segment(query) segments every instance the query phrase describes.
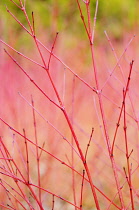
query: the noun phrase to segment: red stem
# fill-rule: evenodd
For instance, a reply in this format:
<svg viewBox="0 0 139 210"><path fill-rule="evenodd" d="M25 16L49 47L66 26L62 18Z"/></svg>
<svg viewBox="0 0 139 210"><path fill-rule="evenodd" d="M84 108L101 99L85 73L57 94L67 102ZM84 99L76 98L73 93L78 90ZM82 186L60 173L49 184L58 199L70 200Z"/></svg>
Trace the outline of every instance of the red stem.
<svg viewBox="0 0 139 210"><path fill-rule="evenodd" d="M41 187L41 182L40 169L40 165L39 150L37 146L36 146L36 154L37 166L38 180L38 186ZM32 108L33 116L34 131L35 141L36 145L39 145L38 144L37 129L36 120L35 112L33 108ZM42 203L41 198L41 191L39 187L39 199L40 203ZM33 107L34 107L34 102L32 96L31 97L31 102Z"/></svg>
<svg viewBox="0 0 139 210"><path fill-rule="evenodd" d="M28 148L28 143L27 143L25 130L23 128L23 131L25 142L26 155L26 159L27 171L27 181L29 184L30 180L30 174L29 165L29 161Z"/></svg>
<svg viewBox="0 0 139 210"><path fill-rule="evenodd" d="M82 210L83 196L83 190L84 182L85 170L83 170L83 177L81 187L81 191L80 204L80 210Z"/></svg>
<svg viewBox="0 0 139 210"><path fill-rule="evenodd" d="M124 111L124 131L125 139L126 155L127 164L128 176L127 178L128 182L130 194L130 198L131 200L132 210L136 209L134 207L134 202L133 193L132 186L131 173L130 162L129 160L131 153L129 155L128 146L127 131L126 115L125 109L126 110L125 106L126 98L126 93L127 92L123 91L123 105L124 109L123 107Z"/></svg>

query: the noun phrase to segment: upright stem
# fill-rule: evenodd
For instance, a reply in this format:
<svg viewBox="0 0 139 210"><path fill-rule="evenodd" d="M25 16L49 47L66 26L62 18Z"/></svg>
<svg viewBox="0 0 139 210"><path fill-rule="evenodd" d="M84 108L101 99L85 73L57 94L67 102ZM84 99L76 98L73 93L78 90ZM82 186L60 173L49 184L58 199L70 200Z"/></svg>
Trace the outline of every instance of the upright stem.
<svg viewBox="0 0 139 210"><path fill-rule="evenodd" d="M39 192L39 200L41 204L41 188L40 190L41 185L41 181L40 168L40 158L39 153L39 149L36 145L36 152L37 167L37 172L38 178L37 176L38 180ZM36 120L35 112L33 108L32 108L33 116L34 131L35 141L36 144L37 146L38 144L37 129ZM34 102L32 97L31 95L31 99L32 107L35 107L34 106Z"/></svg>
<svg viewBox="0 0 139 210"><path fill-rule="evenodd" d="M120 204L121 202L121 206L124 210L124 203L122 193L120 186L120 185L117 172L116 165L114 158L113 154L112 156L111 153L111 148L108 132L107 125L105 117L103 105L102 101L101 92L99 87L99 83L98 78L96 66L95 62L94 55L93 45L90 46L91 48L92 61L93 65L94 73L96 85L96 89L98 90L98 96L99 104L101 115L102 120L104 129L104 132L106 140L109 156L111 161L112 167L114 174L115 179L118 192L119 196Z"/></svg>
<svg viewBox="0 0 139 210"><path fill-rule="evenodd" d="M79 153L81 157L81 159L85 168L89 181L93 195L95 203L97 210L100 210L99 204L95 189L91 176L90 171L87 164L86 160L80 147L78 139L74 131L72 124L66 111L65 107L64 107L58 92L55 86L55 84L54 84L49 72L50 71L47 71L49 79L50 79L52 85L58 100L61 107L61 109L69 126L71 132L74 139L76 145L78 149Z"/></svg>

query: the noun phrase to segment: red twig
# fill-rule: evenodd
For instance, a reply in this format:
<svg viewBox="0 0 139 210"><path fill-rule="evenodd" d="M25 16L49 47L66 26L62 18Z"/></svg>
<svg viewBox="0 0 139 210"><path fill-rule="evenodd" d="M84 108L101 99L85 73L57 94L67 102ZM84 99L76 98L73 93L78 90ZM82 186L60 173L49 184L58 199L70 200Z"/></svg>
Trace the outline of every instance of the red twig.
<svg viewBox="0 0 139 210"><path fill-rule="evenodd" d="M83 196L83 190L84 182L85 170L83 170L83 175L81 187L81 191L80 202L80 210L82 210Z"/></svg>
<svg viewBox="0 0 139 210"><path fill-rule="evenodd" d="M96 0L96 6L94 18L94 22L93 26L92 37L91 36L92 40L92 45L94 43L94 39L95 29L97 17L98 7L98 0Z"/></svg>
<svg viewBox="0 0 139 210"><path fill-rule="evenodd" d="M79 0L76 0L79 10L82 21L85 29L90 42L91 42L89 31L89 30L85 22L84 16L82 12L81 6L80 5Z"/></svg>
<svg viewBox="0 0 139 210"><path fill-rule="evenodd" d="M87 143L87 148L85 154L85 159L86 161L88 150L90 145L90 141L91 142L94 131L94 128L93 127L91 133L90 137L88 145Z"/></svg>
<svg viewBox="0 0 139 210"><path fill-rule="evenodd" d="M55 195L52 195L52 210L54 210L54 206L55 202L54 197L55 199Z"/></svg>
<svg viewBox="0 0 139 210"><path fill-rule="evenodd" d="M72 106L71 121L72 125L74 125L74 107L75 97L74 93L75 89L75 78L73 75L73 79L72 92ZM75 205L76 205L77 201L76 200L76 188L75 177L75 173L72 169L72 181L73 195ZM73 148L72 148L71 149L71 154L72 158L71 163L72 167L74 168L75 163L74 152ZM71 137L71 141L72 147L75 147L74 146L74 140L72 135ZM75 210L77 210L76 207L75 208Z"/></svg>
<svg viewBox="0 0 139 210"><path fill-rule="evenodd" d="M124 104L122 101L122 105L120 111L119 117L117 123L117 124L114 136L112 143L111 154L112 157L113 155L114 147L116 139L116 134L117 136L118 129L120 125L121 116L123 111L124 105ZM124 97L123 102L125 100L126 95L128 91L130 81L131 75L132 70L134 61L132 59L132 62L130 64L130 69L128 79L125 90Z"/></svg>
<svg viewBox="0 0 139 210"><path fill-rule="evenodd" d="M53 52L56 42L58 36L58 32L57 31L55 38L51 49L49 58L47 68L49 72L50 69L50 64L53 53Z"/></svg>
<svg viewBox="0 0 139 210"><path fill-rule="evenodd" d="M40 169L40 165L39 150L37 146L36 147L36 153L37 167L38 182L38 186L41 187L41 182ZM34 131L35 141L36 145L38 145L38 141L37 130L36 118L34 109L32 108L33 115L33 119ZM41 204L41 191L39 188L39 200ZM34 107L34 101L32 95L31 98L32 107Z"/></svg>
<svg viewBox="0 0 139 210"><path fill-rule="evenodd" d="M130 192L130 196L132 208L132 210L136 209L134 207L134 200L132 186L131 172L130 163L129 159L131 154L132 154L133 150L129 153L128 145L127 130L126 114L125 109L126 111L126 93L123 89L123 104L124 120L124 128L125 142L126 152L127 168L128 172L128 176L126 175L128 183ZM125 175L126 174L126 170L123 171L125 171ZM129 78L130 80L130 77Z"/></svg>
<svg viewBox="0 0 139 210"><path fill-rule="evenodd" d="M26 159L27 171L27 181L29 184L30 180L30 173L29 164L29 160L28 147L28 143L27 143L25 130L24 128L23 131L25 142L26 155Z"/></svg>

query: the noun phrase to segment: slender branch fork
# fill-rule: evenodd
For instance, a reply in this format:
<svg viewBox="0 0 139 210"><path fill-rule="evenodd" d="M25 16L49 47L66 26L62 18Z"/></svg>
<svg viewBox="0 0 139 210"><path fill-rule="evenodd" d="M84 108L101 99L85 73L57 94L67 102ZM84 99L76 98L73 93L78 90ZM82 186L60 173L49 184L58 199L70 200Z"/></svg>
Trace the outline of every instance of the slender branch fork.
<svg viewBox="0 0 139 210"><path fill-rule="evenodd" d="M46 150L39 146L38 139L36 118L33 98L31 98L31 107L32 107L35 143L33 141L26 137L26 133L23 128L23 134L13 128L6 122L1 118L0 119L2 122L23 138L25 142L26 156L26 165L27 177L25 178L17 165L14 161L6 147L1 139L2 144L6 154L7 154L7 159L3 153L3 157L0 159L4 159L9 169L9 173L4 167L2 174L11 178L14 179L17 185L20 190L20 196L23 197L30 208L33 209L33 208L30 202L23 192L18 183L24 183L29 189L32 195L36 201L39 207L43 210L42 201L42 191L47 192L53 196L52 201L52 209L54 210L55 199L53 198L57 197L65 201L75 207L75 209L83 210L83 193L84 181L87 181L90 185L96 209L101 210L98 197L96 190L104 196L110 203L110 205L114 205L116 209L125 209L125 205L119 180L117 167L115 162L114 151L117 133L121 118L123 112L124 114L124 127L125 141L127 164L127 173L125 168L124 171L126 177L128 185L129 185L131 202L132 206L132 210L134 210L134 201L133 197L131 173L131 168L129 159L132 153L132 150L129 154L128 147L126 119L126 109L125 102L128 91L134 60L130 64L130 70L127 83L124 91L123 92L123 100L114 136L112 143L110 142L106 119L104 110L103 105L102 97L103 93L100 91L100 87L98 75L95 60L93 42L94 44L94 38L95 28L98 6L98 1L96 1L96 8L95 12L93 30L91 31L92 26L91 25L90 4L90 0L82 0L86 7L87 17L87 25L86 23L79 0L76 0L84 27L90 44L90 48L91 52L94 75L95 78L96 88L92 87L69 68L68 68L73 74L78 79L95 93L97 93L101 117L102 119L105 138L107 143L107 147L113 171L118 194L120 203L120 207L114 203L114 200L109 199L103 192L94 185L94 180L90 171L87 161L87 155L94 129L92 131L87 148L85 154L83 152L80 146L79 140L77 136L73 127L73 124L65 107L63 101L53 80L51 73L51 60L53 56L62 63L64 63L53 53L56 43L58 36L57 32L51 49L52 50L48 50L50 55L49 56L48 63L46 63L45 58L41 50L40 45L47 49L36 37L35 20L34 14L32 11L32 24L27 16L25 1L19 0L19 5L12 0L9 0L14 4L23 12L29 27L29 30L15 17L11 11L7 8L7 11L18 23L33 39L41 59L42 65L24 55L20 53L3 41L0 40L2 43L18 53L21 56L27 59L37 65L41 67L45 70L56 96L58 102L56 102L49 97L30 76L11 55L6 49L5 51L6 53L20 69L36 88L56 107L62 112L65 118L75 143L77 150L71 144L72 151L77 153L84 167L83 174L81 174L74 169L74 159L71 166L67 164ZM47 190L43 189L41 182L40 167L40 150L48 154L55 159L64 165L72 170L74 180L74 173L76 173L82 177L81 191L80 200L80 207L76 205L76 197L74 200L74 204L71 202ZM31 181L29 162L28 143L33 144L36 148L36 153L38 181L37 185L34 185ZM17 171L20 176L18 176L12 168L12 164L10 162L12 162ZM39 192L38 198L33 188L33 186L37 188ZM54 128L62 137L63 135L58 130ZM21 205L19 200L17 198L17 202ZM7 164L9 160L10 164ZM85 174L87 177L86 179Z"/></svg>

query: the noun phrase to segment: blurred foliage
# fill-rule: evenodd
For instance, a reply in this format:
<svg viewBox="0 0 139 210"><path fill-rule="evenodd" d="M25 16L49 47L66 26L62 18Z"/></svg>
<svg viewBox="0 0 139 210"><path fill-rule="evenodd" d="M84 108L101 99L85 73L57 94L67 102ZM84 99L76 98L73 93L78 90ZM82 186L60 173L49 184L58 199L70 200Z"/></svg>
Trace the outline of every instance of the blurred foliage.
<svg viewBox="0 0 139 210"><path fill-rule="evenodd" d="M26 9L31 21L31 14L33 10L35 18L35 26L38 31L44 30L49 31L49 35L51 38L51 35L58 31L62 31L67 32L72 34L76 34L76 36L84 36L83 27L76 1L74 0L26 0ZM99 35L101 36L104 30L109 30L114 37L119 38L125 29L128 30L132 29L138 26L139 18L138 12L139 10L139 0L108 0L110 1L99 0L99 4L97 18L97 30ZM17 7L9 0L0 0L0 12L1 10L0 19L0 23L2 27L2 32L1 32L3 36L8 38L14 31L22 36L21 28L10 16L7 12L5 5L10 9L21 22L26 26L25 18L22 11ZM92 21L94 15L96 0L90 0L91 9L91 13ZM86 10L85 3L81 0L79 0L85 18L86 20ZM14 0L18 4L18 0Z"/></svg>

